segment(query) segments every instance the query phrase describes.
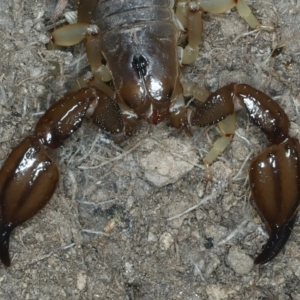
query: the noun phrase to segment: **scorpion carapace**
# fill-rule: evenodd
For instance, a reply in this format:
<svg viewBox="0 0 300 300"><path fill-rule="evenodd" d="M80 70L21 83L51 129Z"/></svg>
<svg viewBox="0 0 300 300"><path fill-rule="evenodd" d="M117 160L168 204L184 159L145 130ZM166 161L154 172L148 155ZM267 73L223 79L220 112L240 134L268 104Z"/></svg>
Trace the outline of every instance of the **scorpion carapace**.
<svg viewBox="0 0 300 300"><path fill-rule="evenodd" d="M209 165L225 148L232 138L235 124L235 111L245 108L251 119L265 133L271 144L264 152L252 160L250 168L250 185L257 208L267 224L271 236L263 251L255 260L255 264L264 264L276 256L285 244L291 232L299 206L300 168L299 163L300 147L297 140L288 135L290 123L286 114L278 104L264 93L244 84L230 84L210 94L205 90L180 82L180 63L187 64L195 60L202 31L201 11L217 13L223 12L236 5L240 14L253 29L261 26L243 0L221 1L217 0L201 1L178 0L175 4L175 14L173 1L167 0L89 1L79 1L78 22L58 29L52 34L52 41L60 45L73 45L81 41L85 42L92 75L81 77L73 87L71 91L48 109L38 122L33 135L24 139L11 153L0 171L0 209L1 218L0 259L6 266L10 266L9 249L9 237L12 230L36 214L50 199L56 188L59 176L57 168L46 152L47 148L55 149L80 127L84 118L88 116L102 129L110 133L115 141L120 142L132 135L135 131L137 120L142 118L155 125L168 117L172 126L190 132L191 126L205 126L215 123L221 128L222 136L203 160ZM187 29L188 45L177 52L177 43L182 27ZM186 104L185 97L191 95L206 102L201 106L192 107ZM106 84L107 81L112 81L114 88Z"/></svg>

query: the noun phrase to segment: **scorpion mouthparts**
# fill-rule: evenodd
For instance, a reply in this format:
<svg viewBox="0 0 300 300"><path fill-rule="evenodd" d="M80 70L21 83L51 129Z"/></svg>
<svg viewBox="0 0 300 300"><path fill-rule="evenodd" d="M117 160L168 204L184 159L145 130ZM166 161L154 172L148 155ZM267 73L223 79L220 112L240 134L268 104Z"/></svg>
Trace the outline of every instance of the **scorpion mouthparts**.
<svg viewBox="0 0 300 300"><path fill-rule="evenodd" d="M275 257L282 249L286 243L293 229L294 224L297 216L297 214L295 214L295 215L292 219L285 223L282 227L278 228L279 227L272 227L269 239L262 252L255 258L254 263L255 264L265 264L267 263Z"/></svg>
<svg viewBox="0 0 300 300"><path fill-rule="evenodd" d="M10 226L2 223L0 226L0 259L3 264L7 267L8 267L11 265L11 261L9 255L9 243L10 235L12 231L13 228Z"/></svg>

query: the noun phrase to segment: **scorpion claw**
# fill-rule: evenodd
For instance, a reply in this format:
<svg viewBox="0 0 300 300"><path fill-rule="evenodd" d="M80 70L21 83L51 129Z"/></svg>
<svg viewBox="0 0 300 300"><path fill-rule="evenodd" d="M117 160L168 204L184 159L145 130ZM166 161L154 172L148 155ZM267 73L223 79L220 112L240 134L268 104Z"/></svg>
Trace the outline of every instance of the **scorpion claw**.
<svg viewBox="0 0 300 300"><path fill-rule="evenodd" d="M265 264L277 255L286 243L290 235L296 218L300 203L300 180L299 176L300 172L300 147L298 141L292 138L288 138L278 145L272 145L259 155L252 161L249 175L253 197L258 210L270 229L270 237L262 253L254 261L255 264Z"/></svg>
<svg viewBox="0 0 300 300"><path fill-rule="evenodd" d="M267 263L275 257L277 256L277 255L282 249L288 240L293 228L297 215L294 216L294 217L281 227L273 227L271 230L269 239L262 252L255 258L254 263L255 264L265 264Z"/></svg>
<svg viewBox="0 0 300 300"><path fill-rule="evenodd" d="M11 153L0 171L0 259L6 266L10 266L9 247L9 240L12 230L32 217L43 208L50 199L56 188L59 177L58 169L52 160L47 154L46 150L37 137L29 136L22 141Z"/></svg>

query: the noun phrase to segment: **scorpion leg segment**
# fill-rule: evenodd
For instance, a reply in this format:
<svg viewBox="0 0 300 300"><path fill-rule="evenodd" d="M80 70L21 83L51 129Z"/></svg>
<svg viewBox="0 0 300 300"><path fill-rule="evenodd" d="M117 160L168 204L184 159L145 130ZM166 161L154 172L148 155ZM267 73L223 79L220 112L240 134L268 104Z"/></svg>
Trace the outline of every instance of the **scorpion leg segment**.
<svg viewBox="0 0 300 300"><path fill-rule="evenodd" d="M215 141L212 147L208 153L206 155L203 160L204 163L208 165L212 164L212 163L225 149L230 143L233 137L235 129L235 114L230 114L224 119L217 124L219 128L222 135L220 138Z"/></svg>
<svg viewBox="0 0 300 300"><path fill-rule="evenodd" d="M241 17L247 22L250 27L254 29L256 28L260 28L261 26L260 24L253 14L251 10L244 0L198 0L197 3L201 8L203 11L211 13L223 13L227 11L236 6L237 9Z"/></svg>
<svg viewBox="0 0 300 300"><path fill-rule="evenodd" d="M97 89L103 92L108 96L113 99L115 98L115 94L116 94L114 90L104 82L97 77L93 76L89 73L87 73L77 79L76 80L70 90L70 92L75 92L83 88L90 88L92 87Z"/></svg>
<svg viewBox="0 0 300 300"><path fill-rule="evenodd" d="M74 24L70 24L62 27L54 31L51 38L52 42L57 45L66 47L75 45L83 41L87 36L88 35L94 34L98 34L98 28L96 25L92 25L88 23L78 23Z"/></svg>
<svg viewBox="0 0 300 300"><path fill-rule="evenodd" d="M122 109L122 105L110 97L102 91L95 88L90 87L88 88L84 88L66 95L51 106L40 119L36 125L35 134L41 141L45 145L49 148L54 149L62 145L63 141L67 139L72 134L80 127L85 116L89 116L93 119L94 123L104 130L109 132L116 141L121 141L132 135L135 130L137 115L130 111L130 109Z"/></svg>
<svg viewBox="0 0 300 300"><path fill-rule="evenodd" d="M240 84L238 85L234 85L234 90L236 98L235 105L235 109L238 110L238 101L241 106L245 106L251 119L266 135L269 140L272 144L278 144L282 142L289 136L288 133L290 125L290 121L284 111L277 102L264 93L248 85L244 84Z"/></svg>
<svg viewBox="0 0 300 300"><path fill-rule="evenodd" d="M252 160L249 176L252 194L257 207L261 215L266 222L270 231L270 237L263 251L255 260L255 264L262 264L266 263L272 259L278 254L285 244L291 232L300 203L300 146L297 140L290 137L288 132L290 124L288 117L283 110L277 103L264 93L244 84L230 84L211 94L203 105L195 111L191 113L191 125L203 126L215 123L225 119L235 111L246 108L251 120L264 132L269 140L272 144L262 153ZM223 144L224 133L223 137L215 143L220 143L226 146L226 140ZM214 152L214 148L219 149L215 147L211 150L212 156L210 157L215 158ZM213 161L210 158L208 162Z"/></svg>
<svg viewBox="0 0 300 300"><path fill-rule="evenodd" d="M181 64L189 64L193 63L196 59L199 53L199 46L201 39L203 28L202 13L198 8L191 5L192 6L187 9L187 16L186 14L187 20L187 31L188 45L183 49L179 48L182 49L182 53L180 53L180 57L179 59Z"/></svg>
<svg viewBox="0 0 300 300"><path fill-rule="evenodd" d="M98 104L98 102L102 95L100 93L97 89L89 88L83 88L78 91L68 94L53 104L40 119L37 124L35 130L35 135L41 140L43 144L50 148L55 149L62 145L63 141L65 140L75 131L81 126L84 117L89 109L91 109Z"/></svg>
<svg viewBox="0 0 300 300"><path fill-rule="evenodd" d="M187 8L188 8L187 4L187 0L177 0L176 3L176 16L180 23L183 27L183 28L187 28Z"/></svg>
<svg viewBox="0 0 300 300"><path fill-rule="evenodd" d="M93 75L97 77L101 80L105 82L112 80L111 74L107 66L102 64L101 42L101 38L100 35L88 35L86 41L86 48L88 60L92 70Z"/></svg>
<svg viewBox="0 0 300 300"><path fill-rule="evenodd" d="M90 115L94 123L102 129L110 133L112 137L115 142L119 143L125 140L129 137L135 132L138 116L126 105L120 100L117 101L107 96L102 92L98 91L98 94L102 93L101 99L98 103L94 110Z"/></svg>
<svg viewBox="0 0 300 300"><path fill-rule="evenodd" d="M207 90L203 88L201 88L196 85L185 82L181 82L181 84L183 91L183 96L186 97L193 97L201 102L205 102L210 94L211 93Z"/></svg>
<svg viewBox="0 0 300 300"><path fill-rule="evenodd" d="M290 123L288 118L283 109L271 98L264 93L246 84L236 84L232 83L218 90L210 95L205 103L192 114L191 121L191 125L201 126L205 126L217 123L236 111L246 108L251 120L264 132L271 143L278 144L282 142L289 136L288 134Z"/></svg>
<svg viewBox="0 0 300 300"><path fill-rule="evenodd" d="M11 231L16 227L32 217L45 206L52 196L57 186L59 175L58 169L46 152L45 149L37 137L31 136L26 138L13 150L4 164L0 171L0 215L1 219L0 224L0 259L6 266L10 266L9 249L9 240Z"/></svg>
<svg viewBox="0 0 300 300"><path fill-rule="evenodd" d="M199 52L199 46L203 29L202 12L217 13L215 14L223 13L234 7L236 7L240 15L248 24L252 29L261 28L267 30L274 30L274 28L269 26L262 26L253 14L251 10L244 0L200 0L196 1L184 0L177 1L176 14L177 18L182 26L187 30L188 45L183 49L179 46L179 61L183 64L189 64L195 61Z"/></svg>
<svg viewBox="0 0 300 300"><path fill-rule="evenodd" d="M88 60L92 70L94 76L98 76L101 81L107 82L111 80L111 76L110 72L106 66L102 64L101 41L101 37L98 31L98 27L91 24L93 15L99 1L92 0L94 1L79 1L78 10L78 22L74 24L67 25L54 31L52 35L51 41L56 45L63 46L71 46L81 42L86 38L86 48Z"/></svg>

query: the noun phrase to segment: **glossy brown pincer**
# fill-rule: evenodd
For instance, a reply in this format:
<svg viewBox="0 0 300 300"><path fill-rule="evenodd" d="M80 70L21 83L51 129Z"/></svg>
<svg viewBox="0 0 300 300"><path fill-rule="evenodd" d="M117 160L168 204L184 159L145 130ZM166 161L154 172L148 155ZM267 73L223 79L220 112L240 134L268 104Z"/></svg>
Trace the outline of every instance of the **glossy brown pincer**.
<svg viewBox="0 0 300 300"><path fill-rule="evenodd" d="M300 202L300 149L299 144L294 138L290 138L278 145L273 145L269 147L252 161L249 174L251 185L252 194L256 205L263 218L265 219L270 235L269 239L262 252L254 261L255 264L263 264L268 262L278 254L287 241L292 231L295 220L297 216L298 209Z"/></svg>
<svg viewBox="0 0 300 300"><path fill-rule="evenodd" d="M45 150L39 139L33 136L29 136L22 141L11 153L6 161L0 171L0 215L1 219L0 224L0 259L6 266L10 266L9 247L9 240L12 230L17 226L23 223L32 217L45 206L52 196L57 186L59 178L59 173L56 166Z"/></svg>

